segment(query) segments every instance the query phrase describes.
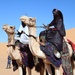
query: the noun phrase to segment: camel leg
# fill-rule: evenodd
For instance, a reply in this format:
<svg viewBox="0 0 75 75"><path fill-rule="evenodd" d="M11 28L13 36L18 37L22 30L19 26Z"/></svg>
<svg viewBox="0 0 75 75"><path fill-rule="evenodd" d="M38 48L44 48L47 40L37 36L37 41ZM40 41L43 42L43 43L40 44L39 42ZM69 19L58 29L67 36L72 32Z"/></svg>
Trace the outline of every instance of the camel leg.
<svg viewBox="0 0 75 75"><path fill-rule="evenodd" d="M61 68L60 66L59 68L55 68L55 75L62 75L60 68Z"/></svg>
<svg viewBox="0 0 75 75"><path fill-rule="evenodd" d="M55 67L54 69L53 65L50 64L51 69L52 73L52 75L55 75ZM48 75L47 69L46 71L46 75Z"/></svg>
<svg viewBox="0 0 75 75"><path fill-rule="evenodd" d="M22 67L23 75L26 75L26 67L22 65Z"/></svg>
<svg viewBox="0 0 75 75"><path fill-rule="evenodd" d="M19 75L23 75L22 66L18 66Z"/></svg>
<svg viewBox="0 0 75 75"><path fill-rule="evenodd" d="M41 66L40 75L44 75L44 68L45 67Z"/></svg>
<svg viewBox="0 0 75 75"><path fill-rule="evenodd" d="M75 75L75 61L73 61L73 75Z"/></svg>
<svg viewBox="0 0 75 75"><path fill-rule="evenodd" d="M27 66L28 75L31 75L31 69L28 67Z"/></svg>
<svg viewBox="0 0 75 75"><path fill-rule="evenodd" d="M45 64L45 67L48 73L48 75L52 75L52 73L51 68L49 64Z"/></svg>

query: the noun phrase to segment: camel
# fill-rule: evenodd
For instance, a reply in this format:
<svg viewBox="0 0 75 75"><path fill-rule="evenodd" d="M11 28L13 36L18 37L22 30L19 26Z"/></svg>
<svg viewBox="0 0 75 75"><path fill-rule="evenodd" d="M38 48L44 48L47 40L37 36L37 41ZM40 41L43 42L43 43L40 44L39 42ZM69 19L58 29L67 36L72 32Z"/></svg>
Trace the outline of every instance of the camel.
<svg viewBox="0 0 75 75"><path fill-rule="evenodd" d="M14 43L15 31L15 27L13 26L11 26L7 24L6 24L4 25L3 26L3 30L7 33L8 37L8 42L9 48L8 46L9 50L9 55L10 55L12 59L17 61L19 71L19 75L23 75L22 68L23 63L22 62L22 58L20 54L20 50L19 52L18 48L14 48L11 46L9 45L14 45L15 41ZM43 64L41 64L40 75L44 75L44 71L43 73L44 69ZM30 68L26 68L28 69L28 75L31 75L31 69ZM41 62L39 59L39 64Z"/></svg>
<svg viewBox="0 0 75 75"><path fill-rule="evenodd" d="M20 53L18 49L15 49L11 46L7 47L9 48L9 55L11 56L12 60L16 60L16 61L18 65L19 75L23 75L22 70L22 66L21 68L22 64L22 61L21 63L22 59ZM4 25L2 26L4 27L2 27L5 32L7 33L8 37L8 45L14 45L15 41L14 42L15 32L15 27L14 26L10 26L6 24Z"/></svg>
<svg viewBox="0 0 75 75"><path fill-rule="evenodd" d="M29 42L30 40L29 45L30 49L32 54L35 56L39 57L39 58L43 59L45 66L45 67L47 70L49 75L52 75L51 69L50 69L49 65L53 63L49 62L50 61L46 59L46 55L44 54L40 48L39 39L36 35L36 18L34 18L26 16L21 16L20 19L24 24L28 26L29 31L29 35L31 35L29 38ZM54 65L55 69L55 74L58 75L62 75L60 72L59 68L56 68ZM72 53L72 49L71 45L70 45L67 43L69 50L70 57L71 57L73 52ZM73 70L73 75L75 75L75 67ZM74 61L71 62L74 63ZM66 41L67 41L67 40L66 39ZM61 66L60 65L60 67L61 67Z"/></svg>

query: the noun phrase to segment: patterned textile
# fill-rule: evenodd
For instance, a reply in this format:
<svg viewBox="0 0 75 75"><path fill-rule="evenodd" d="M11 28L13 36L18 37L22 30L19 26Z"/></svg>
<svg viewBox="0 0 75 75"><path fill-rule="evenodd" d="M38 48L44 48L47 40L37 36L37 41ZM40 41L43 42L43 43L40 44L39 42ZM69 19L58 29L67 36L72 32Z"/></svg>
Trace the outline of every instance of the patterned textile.
<svg viewBox="0 0 75 75"><path fill-rule="evenodd" d="M20 50L23 56L22 55L22 60L23 64L31 69L34 67L33 55L31 53L28 45L26 44L27 45L20 44Z"/></svg>
<svg viewBox="0 0 75 75"><path fill-rule="evenodd" d="M28 67L28 62L27 64L28 60L28 57L26 52L21 51L22 61L23 64Z"/></svg>
<svg viewBox="0 0 75 75"><path fill-rule="evenodd" d="M56 58L54 54L54 50L56 50L56 47L51 43L47 42L45 46L43 46L41 45L40 47L43 52L44 52L48 60L56 67L60 67L61 63L61 59Z"/></svg>
<svg viewBox="0 0 75 75"><path fill-rule="evenodd" d="M61 53L62 64L64 72L64 75L72 75L72 69L71 62L69 54L69 50L67 45L65 41L63 43L63 49Z"/></svg>

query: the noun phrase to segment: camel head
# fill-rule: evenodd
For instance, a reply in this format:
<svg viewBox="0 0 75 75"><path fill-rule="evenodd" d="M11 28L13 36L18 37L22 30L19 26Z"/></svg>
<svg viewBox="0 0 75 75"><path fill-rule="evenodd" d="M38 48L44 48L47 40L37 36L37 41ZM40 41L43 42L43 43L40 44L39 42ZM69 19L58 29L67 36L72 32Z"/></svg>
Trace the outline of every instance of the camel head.
<svg viewBox="0 0 75 75"><path fill-rule="evenodd" d="M2 29L8 34L14 34L15 27L14 26L10 26L6 24L4 25L3 25Z"/></svg>
<svg viewBox="0 0 75 75"><path fill-rule="evenodd" d="M23 24L29 26L30 27L34 27L36 24L36 18L29 17L27 16L21 16L20 18L21 22L25 23Z"/></svg>

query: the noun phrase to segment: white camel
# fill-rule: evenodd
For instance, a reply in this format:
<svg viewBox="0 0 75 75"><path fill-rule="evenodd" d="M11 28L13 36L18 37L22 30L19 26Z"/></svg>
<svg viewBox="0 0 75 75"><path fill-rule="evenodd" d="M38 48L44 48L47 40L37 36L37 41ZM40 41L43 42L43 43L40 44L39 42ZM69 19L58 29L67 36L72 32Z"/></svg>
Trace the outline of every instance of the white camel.
<svg viewBox="0 0 75 75"><path fill-rule="evenodd" d="M17 61L19 71L19 75L23 75L22 67L23 63L22 62L22 58L20 54L20 50L19 52L18 47L14 48L11 46L7 47L9 48L9 55L10 55L12 59ZM15 28L16 27L12 26L5 24L6 25L2 25L4 26L2 27L5 32L7 33L8 37L8 45L14 45L15 41L14 39L15 35ZM40 75L44 75L44 69L43 65L39 65L41 66L40 73ZM28 72L28 75L31 75L31 70L28 66L27 68ZM39 62L41 62L40 59Z"/></svg>
<svg viewBox="0 0 75 75"><path fill-rule="evenodd" d="M38 37L36 41L35 39L36 35L36 18L34 18L26 16L21 16L20 19L24 24L28 26L29 31L29 35L32 35L32 37L29 37L29 44L30 50L33 55L43 59L44 63L45 63L45 67L47 70L49 75L53 75L52 74L49 64L53 64L51 63L46 59L46 55L41 51L43 50L40 50L39 38ZM54 65L55 69L55 74L58 75L62 75L60 70L58 69L60 68L56 68ZM67 44L69 48L70 58L72 55L72 48L67 42ZM75 67L73 70L73 75L75 75ZM75 61L71 62L74 63L74 62ZM67 40L66 39L66 41L67 41Z"/></svg>

